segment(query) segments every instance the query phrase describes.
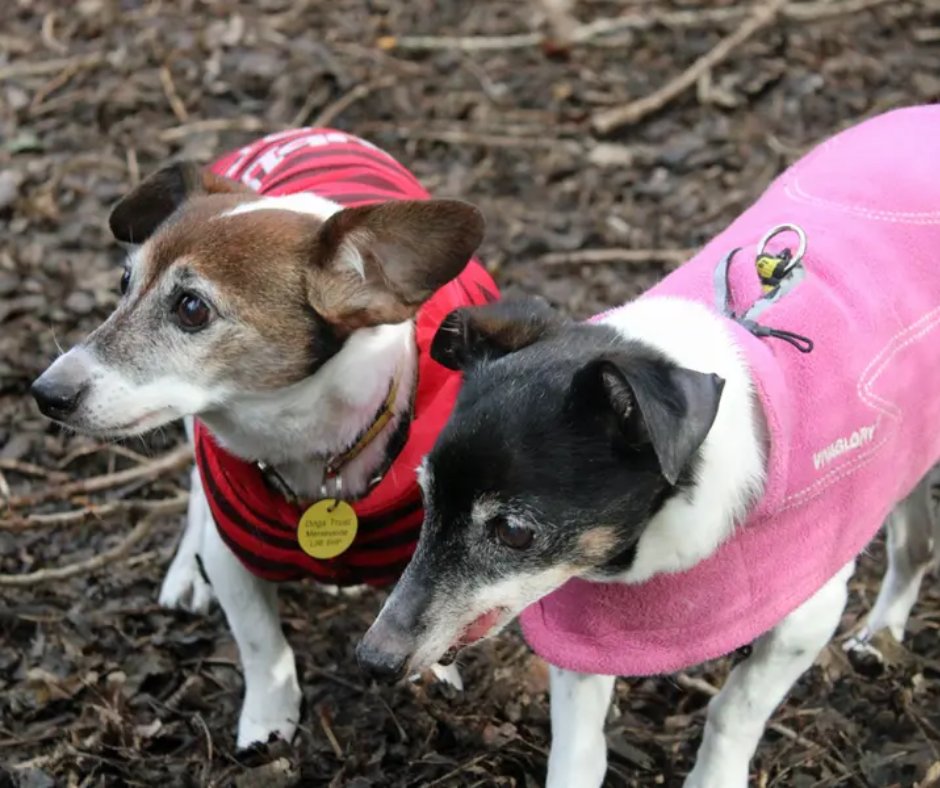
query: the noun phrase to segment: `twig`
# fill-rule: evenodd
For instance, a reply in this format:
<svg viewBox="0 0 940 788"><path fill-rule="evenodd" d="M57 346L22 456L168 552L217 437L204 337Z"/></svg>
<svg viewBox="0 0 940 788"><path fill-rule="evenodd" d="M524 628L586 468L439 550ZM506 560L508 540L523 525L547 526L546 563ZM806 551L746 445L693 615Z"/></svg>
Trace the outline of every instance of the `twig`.
<svg viewBox="0 0 940 788"><path fill-rule="evenodd" d="M526 148L543 149L574 148L580 150L580 144L573 140L555 138L544 136L537 136L524 137L477 132L461 129L440 129L412 128L398 125L390 130L407 139L441 142L456 145L476 145L495 148Z"/></svg>
<svg viewBox="0 0 940 788"><path fill-rule="evenodd" d="M766 0L732 33L724 38L710 51L698 59L687 69L658 90L625 106L611 109L595 114L592 119L592 126L597 133L605 134L625 125L632 124L659 110L697 82L702 75L729 57L733 51L755 33L770 23L785 4L787 0Z"/></svg>
<svg viewBox="0 0 940 788"><path fill-rule="evenodd" d="M692 677L685 673L678 673L675 677L675 681L680 687L697 692L712 697L717 696L720 690L708 682L702 679Z"/></svg>
<svg viewBox="0 0 940 788"><path fill-rule="evenodd" d="M384 77L357 85L333 102L325 107L313 120L310 125L317 127L328 126L343 112L355 103L373 92L390 86L394 82L390 78ZM306 119L302 119L293 125L302 125Z"/></svg>
<svg viewBox="0 0 940 788"><path fill-rule="evenodd" d="M189 120L189 115L184 103L181 99L177 90L169 66L165 64L159 68L159 78L166 98L173 113L181 124L186 124Z"/></svg>
<svg viewBox="0 0 940 788"><path fill-rule="evenodd" d="M65 58L57 58L35 62L20 62L14 63L0 69L0 81L19 77L40 75L57 73L70 68L89 68L100 64L104 59L103 53L93 53Z"/></svg>
<svg viewBox="0 0 940 788"><path fill-rule="evenodd" d="M96 443L90 446L82 446L72 451L58 462L56 467L61 470L72 464L76 460L89 455L104 451L130 459L137 463L148 463L151 458L118 443ZM116 167L121 168L120 160L114 157ZM96 160L96 165L100 166L97 162L101 160ZM136 161L136 151L134 157Z"/></svg>
<svg viewBox="0 0 940 788"><path fill-rule="evenodd" d="M8 458L0 458L0 470L5 471L10 471L21 475L39 477L54 480L62 480L68 478L68 474L61 471L48 469L42 466L24 461Z"/></svg>
<svg viewBox="0 0 940 788"><path fill-rule="evenodd" d="M82 64L72 64L63 70L40 88L35 94L29 106L28 110L31 115L35 114L40 108L51 94L63 87L77 74L83 69Z"/></svg>
<svg viewBox="0 0 940 788"><path fill-rule="evenodd" d="M99 505L92 505L81 509L45 514L32 514L25 517L4 519L0 519L0 530L18 532L37 527L49 527L81 524L93 520L101 520L116 513L139 514L152 514L156 516L165 516L182 513L186 508L189 497L188 493L183 493L175 497L161 500L145 500L141 499L112 501Z"/></svg>
<svg viewBox="0 0 940 788"><path fill-rule="evenodd" d="M603 46L605 37L612 34L662 27L671 29L700 28L710 24L729 24L747 17L753 9L747 6L729 6L713 8L656 12L652 10L609 18L600 18L574 28L568 37L570 45L588 45ZM379 40L379 47L386 50L418 51L457 50L465 52L506 50L532 48L545 43L545 35L538 31L498 36L387 36ZM887 3L892 0L846 0L842 2L791 2L781 10L781 16L794 21L808 21L853 14Z"/></svg>
<svg viewBox="0 0 940 788"><path fill-rule="evenodd" d="M132 547L148 535L155 519L155 515L149 514L140 520L130 533L115 547L88 559L59 567L47 568L24 574L0 574L0 587L26 587L43 583L67 579L96 570L121 558L129 552Z"/></svg>
<svg viewBox="0 0 940 788"><path fill-rule="evenodd" d="M135 148L131 147L126 149L126 166L128 175L128 179L131 187L136 187L140 182L140 168L137 153Z"/></svg>
<svg viewBox="0 0 940 788"><path fill-rule="evenodd" d="M328 715L325 708L321 706L318 711L319 722L332 748L337 759L341 761L344 760L343 751L331 727Z"/></svg>
<svg viewBox="0 0 940 788"><path fill-rule="evenodd" d="M159 139L164 142L174 142L195 134L220 131L236 131L255 132L266 128L263 121L253 116L230 118L216 118L199 120L166 129L159 133Z"/></svg>
<svg viewBox="0 0 940 788"><path fill-rule="evenodd" d="M9 498L8 505L13 508L31 506L44 501L66 499L74 495L99 492L143 479L153 478L169 472L178 470L188 464L193 459L190 447L184 444L174 450L143 465L117 472L78 480L55 487L47 487L35 493Z"/></svg>
<svg viewBox="0 0 940 788"><path fill-rule="evenodd" d="M466 52L528 48L539 45L545 37L540 33L521 33L504 36L405 36L401 37L387 36L380 38L378 42L379 48L385 50L406 50L421 51L444 50L458 50Z"/></svg>
<svg viewBox="0 0 940 788"><path fill-rule="evenodd" d="M211 733L204 719L201 714L197 712L193 716L194 723L198 724L206 739L206 763L211 764L213 757L213 741Z"/></svg>
<svg viewBox="0 0 940 788"><path fill-rule="evenodd" d="M41 38L44 44L50 49L61 55L67 54L67 47L55 37L55 31L56 11L50 11L44 15L41 27Z"/></svg>
<svg viewBox="0 0 940 788"><path fill-rule="evenodd" d="M678 266L690 258L697 251L693 249L644 249L605 248L601 249L586 249L567 252L555 252L547 253L538 258L539 263L548 266L555 266L581 264L626 263L633 264L639 264L651 262L659 262Z"/></svg>
<svg viewBox="0 0 940 788"><path fill-rule="evenodd" d="M365 694L369 691L367 688L361 685L354 683L326 670L312 666L304 668L306 672L331 681L339 685L358 693Z"/></svg>
<svg viewBox="0 0 940 788"><path fill-rule="evenodd" d="M424 788L429 788L445 783L450 779L459 775L466 770L474 766L484 760L488 756L484 755L479 755L465 762L438 778L430 782L424 784Z"/></svg>

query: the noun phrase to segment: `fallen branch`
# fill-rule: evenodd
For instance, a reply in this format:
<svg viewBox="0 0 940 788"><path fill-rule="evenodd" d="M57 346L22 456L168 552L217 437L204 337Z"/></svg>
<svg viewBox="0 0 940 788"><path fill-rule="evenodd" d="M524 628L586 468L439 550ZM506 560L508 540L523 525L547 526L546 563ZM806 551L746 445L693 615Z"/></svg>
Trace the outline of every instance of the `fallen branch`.
<svg viewBox="0 0 940 788"><path fill-rule="evenodd" d="M178 92L170 69L168 64L163 64L159 70L159 77L164 94L171 109L174 115L181 124L186 124L189 120L189 114Z"/></svg>
<svg viewBox="0 0 940 788"><path fill-rule="evenodd" d="M14 63L0 69L0 81L19 77L52 74L75 68L80 69L94 67L104 61L104 53L95 53L63 58L55 58L41 61L19 62Z"/></svg>
<svg viewBox="0 0 940 788"><path fill-rule="evenodd" d="M31 494L12 497L7 502L9 507L14 508L32 506L45 501L66 499L76 495L98 492L144 479L154 478L183 468L192 461L191 448L185 443L172 451L147 463L126 470L83 479L53 487L48 487Z"/></svg>
<svg viewBox="0 0 940 788"><path fill-rule="evenodd" d="M397 126L390 130L407 139L441 142L456 145L475 145L494 148L523 148L548 149L569 148L580 151L582 146L574 140L548 137L549 136L517 136L479 132L462 129L432 129Z"/></svg>
<svg viewBox="0 0 940 788"><path fill-rule="evenodd" d="M553 252L545 254L537 259L540 264L548 266L618 263L639 264L651 262L659 262L677 266L688 260L695 253L695 249L644 249L604 248L602 249L586 249L567 252Z"/></svg>
<svg viewBox="0 0 940 788"><path fill-rule="evenodd" d="M188 493L183 493L175 497L161 500L149 500L139 499L112 501L99 505L92 505L80 509L46 514L34 514L24 517L0 519L0 530L19 532L38 527L52 527L81 524L94 520L100 520L118 513L133 515L153 514L154 516L179 514L186 510L189 497Z"/></svg>
<svg viewBox="0 0 940 788"><path fill-rule="evenodd" d="M335 101L324 108L309 124L314 127L321 127L330 126L339 115L355 103L363 99L373 92L389 87L394 82L391 78L385 77L358 84ZM304 125L307 119L298 117L293 125L297 126Z"/></svg>
<svg viewBox="0 0 940 788"><path fill-rule="evenodd" d="M596 45L603 46L605 37L613 34L662 27L673 29L700 28L710 25L732 24L746 18L752 13L752 7L744 6L723 7L659 12L647 11L608 18L600 18L576 27L567 37L567 42L574 46ZM546 35L539 31L497 36L386 36L378 41L380 49L410 51L458 50L465 52L500 51L537 47L546 42ZM802 22L856 13L887 3L892 0L846 0L839 2L797 2L786 5L780 13L785 19Z"/></svg>
<svg viewBox="0 0 940 788"><path fill-rule="evenodd" d="M0 471L10 471L21 475L37 477L60 481L64 479L68 478L68 474L58 470L48 469L42 466L27 462L10 458L0 458Z"/></svg>
<svg viewBox="0 0 940 788"><path fill-rule="evenodd" d="M734 50L759 30L765 27L774 19L785 4L787 0L769 0L762 4L732 33L724 38L710 51L698 59L687 69L658 90L625 106L603 111L594 115L591 122L595 131L603 135L625 125L632 124L661 109L686 90L695 85L701 76L729 57Z"/></svg>
<svg viewBox="0 0 940 788"><path fill-rule="evenodd" d="M148 514L139 521L128 535L116 546L89 559L59 567L47 568L24 574L0 574L0 587L25 587L55 581L60 581L97 570L125 556L132 547L147 536L156 518L154 514Z"/></svg>
<svg viewBox="0 0 940 788"><path fill-rule="evenodd" d="M266 129L265 122L253 116L243 116L245 117L203 119L165 129L159 133L159 139L163 142L175 142L195 134L222 131L237 131L254 132Z"/></svg>

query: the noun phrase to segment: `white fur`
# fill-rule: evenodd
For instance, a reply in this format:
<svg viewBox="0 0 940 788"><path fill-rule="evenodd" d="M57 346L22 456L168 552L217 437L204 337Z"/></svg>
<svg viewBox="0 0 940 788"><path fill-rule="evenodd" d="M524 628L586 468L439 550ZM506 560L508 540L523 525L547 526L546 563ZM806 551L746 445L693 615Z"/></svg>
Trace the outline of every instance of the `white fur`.
<svg viewBox="0 0 940 788"><path fill-rule="evenodd" d="M732 671L720 693L710 702L703 738L693 770L685 782L686 788L747 788L749 764L770 716L794 683L813 663L817 655L831 638L838 624L847 600L847 582L854 570L854 561L851 561L804 603L784 619L773 630L756 640L751 656Z"/></svg>
<svg viewBox="0 0 940 788"><path fill-rule="evenodd" d="M191 483L186 525L179 545L162 583L158 601L165 607L186 609L196 613L206 613L214 597L212 588L203 577L198 565L198 556L204 542L206 530L216 528L203 491L198 469L194 465L190 475Z"/></svg>
<svg viewBox="0 0 940 788"><path fill-rule="evenodd" d="M281 629L277 605L276 586L251 574L225 544L215 527L206 527L203 532L203 541L199 553L237 644L243 668L245 687L244 700L238 726L237 746L243 749L257 742L266 742L272 733L290 742L299 721L302 694L298 683L294 655Z"/></svg>
<svg viewBox="0 0 940 788"><path fill-rule="evenodd" d="M343 209L342 206L337 203L310 192L300 192L292 194L276 196L266 196L243 203L220 215L219 219L265 210L287 210L295 212L314 215L324 220Z"/></svg>
<svg viewBox="0 0 940 788"><path fill-rule="evenodd" d="M103 364L85 345L78 345L58 358L44 374L61 376L73 375L90 383L81 405L81 420L72 426L85 432L104 437L140 434L190 414L203 411L225 396L220 390L202 386L172 374L141 383L132 380L116 367Z"/></svg>
<svg viewBox="0 0 940 788"><path fill-rule="evenodd" d="M356 237L361 233L353 231L344 240L337 252L337 262L340 267L345 267L354 271L361 278L365 280L366 276L365 263L359 246L362 240Z"/></svg>
<svg viewBox="0 0 940 788"><path fill-rule="evenodd" d="M691 495L673 498L650 523L640 540L634 565L615 581L631 583L642 582L658 573L681 571L708 557L732 532L764 485L766 432L747 367L722 322L701 305L670 298L648 298L617 311L605 321L628 337L653 345L678 364L694 370L717 373L726 380L719 411L702 448L702 462ZM685 788L747 788L750 762L771 713L833 635L845 606L848 580L854 568L853 560L808 600L755 642L752 655L734 669L725 685L710 704L702 742L694 768L686 780ZM610 678L559 671L552 673L552 710L553 738L547 788L575 785L592 788L603 783L606 749L603 734L603 697L609 697ZM931 520L935 540L940 534L940 525L927 509L928 478L894 511L889 529L889 572L867 626L851 646L865 650L871 633L886 626L900 639L925 570L931 559Z"/></svg>
<svg viewBox="0 0 940 788"><path fill-rule="evenodd" d="M751 380L745 361L722 320L702 305L681 298L643 298L615 312L604 321L627 337L639 340L658 349L679 365L696 371L719 374L725 381L718 413L701 449L702 456L697 481L690 496L675 496L648 525L639 541L635 562L617 580L630 583L642 582L661 572L676 572L689 568L710 555L730 536L736 523L741 521L749 505L762 491L764 479L764 438Z"/></svg>
<svg viewBox="0 0 940 788"><path fill-rule="evenodd" d="M607 767L607 745L604 733L604 726L616 677L578 673L550 666L551 725L553 745L549 754L546 788L561 788L569 786L589 787L602 785Z"/></svg>
<svg viewBox="0 0 940 788"><path fill-rule="evenodd" d="M409 322L359 330L348 339L342 350L323 365L316 374L293 386L261 394L241 392L228 395L222 408L202 412L200 416L226 449L239 456L262 460L275 466L296 493L303 496L319 496L325 459L348 448L369 425L388 395L392 380L397 377L399 384L393 408L394 418L384 430L381 438L373 441L342 472L343 491L355 495L367 488L374 470L381 462L389 437L410 406L417 364L413 325Z"/></svg>
<svg viewBox="0 0 940 788"><path fill-rule="evenodd" d="M755 642L752 654L732 671L725 685L709 705L703 738L694 768L685 781L685 788L747 788L749 763L770 716L797 678L805 672L832 636L846 603L848 580L854 568L854 561L848 564L808 600ZM603 733L603 725L614 679L608 676L591 676L553 668L551 675L551 713L553 737L546 788L600 788L606 768L606 744Z"/></svg>

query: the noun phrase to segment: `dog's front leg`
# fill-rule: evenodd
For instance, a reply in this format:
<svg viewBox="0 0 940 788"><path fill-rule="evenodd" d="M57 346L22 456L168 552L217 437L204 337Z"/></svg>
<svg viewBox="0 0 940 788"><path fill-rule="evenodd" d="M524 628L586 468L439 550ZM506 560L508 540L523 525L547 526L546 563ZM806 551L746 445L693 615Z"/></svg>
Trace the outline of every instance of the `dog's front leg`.
<svg viewBox="0 0 940 788"><path fill-rule="evenodd" d="M210 509L204 494L198 469L194 466L191 471L191 483L186 525L179 546L162 583L159 595L159 603L165 607L186 609L196 613L206 613L213 598L212 588L202 576L198 562L198 556L206 530L215 528Z"/></svg>
<svg viewBox="0 0 940 788"><path fill-rule="evenodd" d="M238 647L244 673L245 693L238 727L237 746L242 749L259 742L267 742L273 733L290 742L298 726L302 696L297 677L294 654L281 629L275 585L251 574L225 544L214 524L205 531L201 555L207 574L226 617Z"/></svg>
<svg viewBox="0 0 940 788"><path fill-rule="evenodd" d="M572 672L551 666L550 672L551 714L552 740L549 758L546 788L600 788L606 772L607 748L604 729L606 716L610 703L615 677Z"/></svg>
<svg viewBox="0 0 940 788"><path fill-rule="evenodd" d="M757 640L750 656L732 671L720 693L710 702L702 741L694 768L685 782L685 788L747 788L749 765L770 716L794 683L813 663L816 657L831 638L839 622L847 600L847 582L855 567L852 560L809 599L784 619L772 630Z"/></svg>

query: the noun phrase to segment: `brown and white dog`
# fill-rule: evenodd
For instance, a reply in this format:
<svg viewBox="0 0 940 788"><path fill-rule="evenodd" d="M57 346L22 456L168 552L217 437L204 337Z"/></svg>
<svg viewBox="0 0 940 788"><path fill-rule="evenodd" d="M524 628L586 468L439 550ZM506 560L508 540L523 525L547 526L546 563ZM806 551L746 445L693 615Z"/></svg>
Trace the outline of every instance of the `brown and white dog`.
<svg viewBox="0 0 940 788"><path fill-rule="evenodd" d="M129 437L186 417L188 433L210 433L214 453L262 477L265 467L301 502L336 496L359 504L392 490L415 502L411 526L388 541L401 570L413 548L422 517L414 470L452 406L460 377L429 360L426 347L443 317L454 307L492 299L496 287L472 256L483 236L483 218L473 206L454 200L431 200L413 177L388 155L360 139L332 130L303 129L268 137L226 156L208 170L189 162L167 166L146 179L116 206L109 220L116 239L132 246L121 282L122 299L113 314L80 344L58 358L32 386L41 412L71 429L105 438ZM277 736L292 739L302 705L293 652L281 631L273 575L239 548L238 536L217 529L210 479L194 469L187 528L160 595L163 603L203 610L215 594L225 613L244 663L245 695L236 741L241 748ZM294 522L269 537L284 566L303 565ZM402 456L410 463L405 472L389 473ZM369 582L347 570L342 583ZM293 529L294 549L279 548ZM370 539L360 511L360 537ZM421 421L428 408L443 412ZM212 587L200 577L199 560Z"/></svg>

